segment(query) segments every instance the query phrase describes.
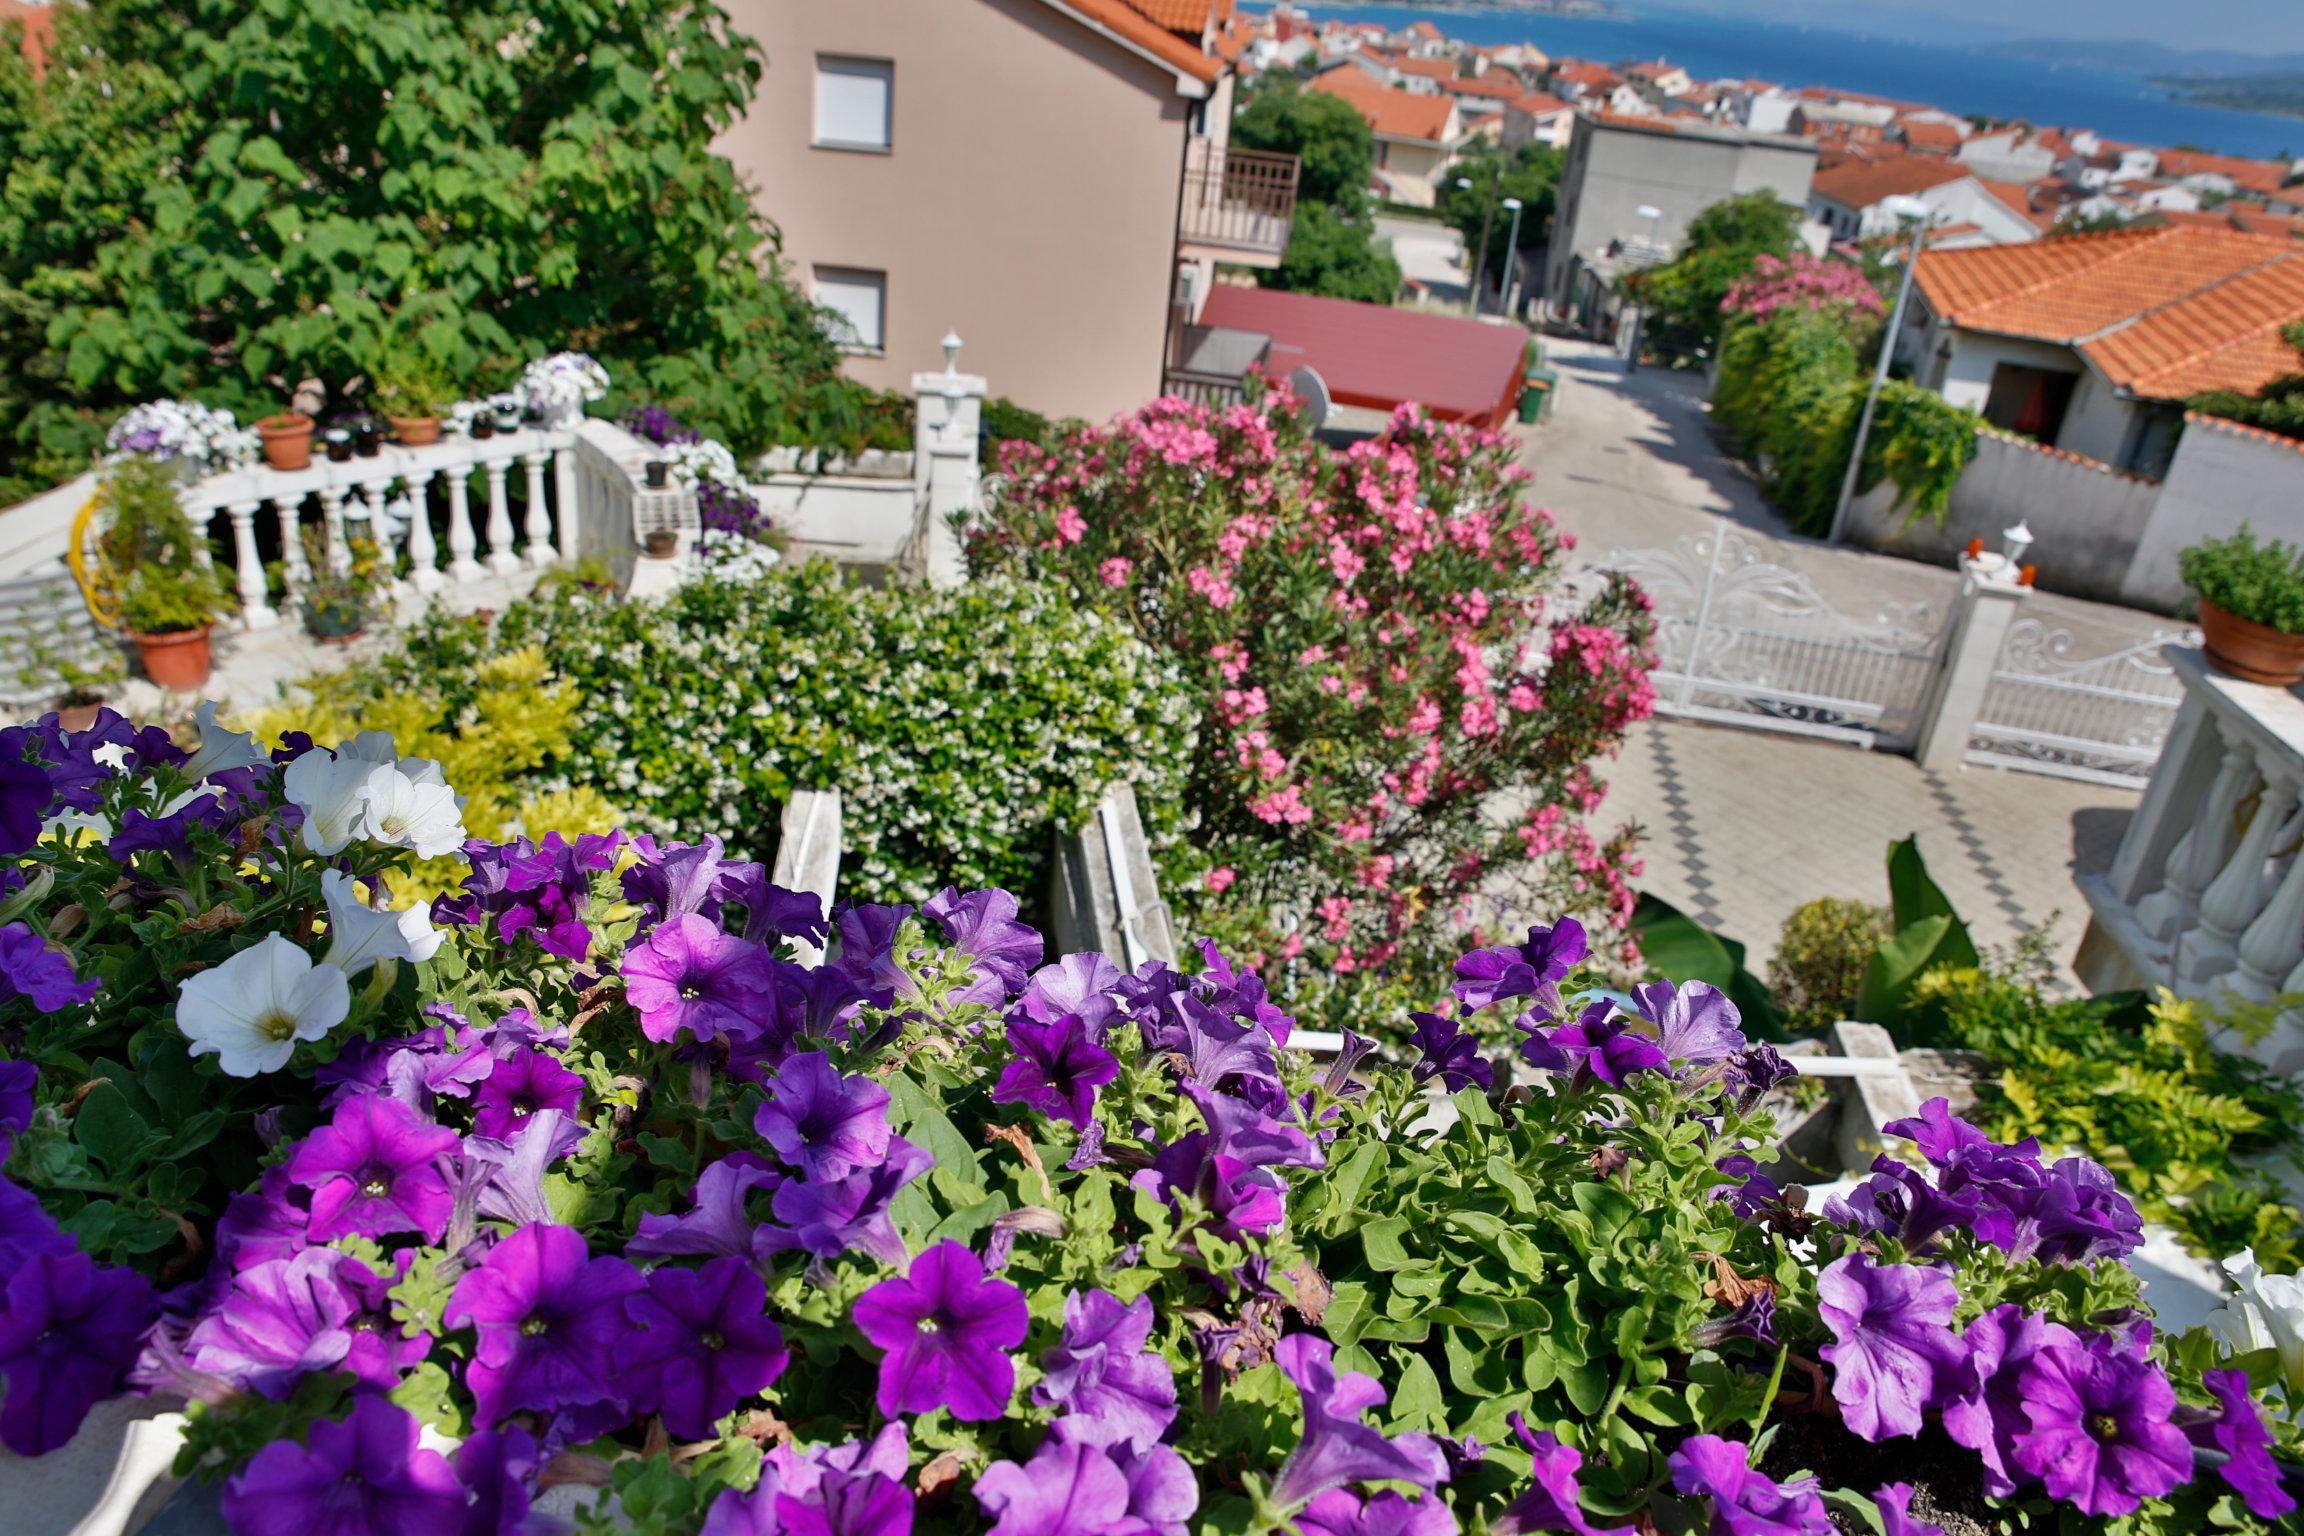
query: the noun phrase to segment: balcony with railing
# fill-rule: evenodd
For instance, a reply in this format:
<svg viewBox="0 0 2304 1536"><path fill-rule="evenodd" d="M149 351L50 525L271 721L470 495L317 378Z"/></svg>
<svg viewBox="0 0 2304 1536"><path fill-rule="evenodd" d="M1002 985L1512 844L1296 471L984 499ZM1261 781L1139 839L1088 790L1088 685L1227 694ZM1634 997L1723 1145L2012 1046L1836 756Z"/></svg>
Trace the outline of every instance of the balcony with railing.
<svg viewBox="0 0 2304 1536"><path fill-rule="evenodd" d="M1230 148L1196 136L1189 143L1182 190L1179 235L1186 256L1257 266L1277 266L1288 243L1300 169L1298 157L1291 154Z"/></svg>

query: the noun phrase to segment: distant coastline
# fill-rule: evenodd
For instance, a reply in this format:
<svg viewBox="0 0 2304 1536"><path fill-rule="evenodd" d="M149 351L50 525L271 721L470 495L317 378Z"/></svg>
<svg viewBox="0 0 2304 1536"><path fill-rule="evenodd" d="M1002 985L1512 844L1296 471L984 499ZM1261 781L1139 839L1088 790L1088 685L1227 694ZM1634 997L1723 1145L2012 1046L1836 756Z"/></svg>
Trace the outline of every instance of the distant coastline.
<svg viewBox="0 0 2304 1536"><path fill-rule="evenodd" d="M2168 89L2176 99L2229 110L2241 110L2304 119L2304 72L2203 77L2195 75L2158 75L2149 77L2151 84Z"/></svg>

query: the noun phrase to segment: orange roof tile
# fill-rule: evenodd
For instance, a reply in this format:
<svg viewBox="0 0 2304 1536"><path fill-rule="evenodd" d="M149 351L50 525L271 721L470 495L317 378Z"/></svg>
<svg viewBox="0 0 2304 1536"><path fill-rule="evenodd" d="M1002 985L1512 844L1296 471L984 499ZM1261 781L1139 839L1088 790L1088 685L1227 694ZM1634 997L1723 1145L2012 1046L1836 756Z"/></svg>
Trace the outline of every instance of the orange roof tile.
<svg viewBox="0 0 2304 1536"><path fill-rule="evenodd" d="M1867 208L1892 195L1908 195L1966 178L1971 172L1940 157L1903 156L1872 163L1851 161L1819 172L1811 179L1812 193L1851 208Z"/></svg>
<svg viewBox="0 0 2304 1536"><path fill-rule="evenodd" d="M1471 96L1506 101L1517 99L1525 93L1525 87L1515 79L1495 79L1459 76L1441 81L1443 91L1459 96Z"/></svg>
<svg viewBox="0 0 2304 1536"><path fill-rule="evenodd" d="M2290 248L2275 261L2235 275L2138 317L2135 322L2086 344L2081 350L2112 382L2146 398L2177 400L2208 390L2232 390L2250 395L2275 378L2298 371L2298 352L2281 337L2280 330L2304 316L2304 257Z"/></svg>
<svg viewBox="0 0 2304 1536"><path fill-rule="evenodd" d="M1623 83L1623 79L1608 67L1596 63L1580 62L1567 65L1556 72L1559 79L1592 89L1611 91Z"/></svg>
<svg viewBox="0 0 2304 1536"><path fill-rule="evenodd" d="M17 20L23 24L22 52L36 75L44 71L54 34L54 12L52 6L27 4L20 0L0 0L0 21Z"/></svg>
<svg viewBox="0 0 2304 1536"><path fill-rule="evenodd" d="M1445 34L1434 24L1427 20L1418 20L1405 29L1409 34L1430 41L1444 40Z"/></svg>
<svg viewBox="0 0 2304 1536"><path fill-rule="evenodd" d="M1230 0L1123 0L1128 6L1156 25L1196 40L1203 35L1214 15L1218 21L1227 17L1231 9Z"/></svg>
<svg viewBox="0 0 2304 1536"><path fill-rule="evenodd" d="M1954 125L1927 120L1899 119L1896 125L1906 143L1916 149L1930 150L1955 149L1964 141Z"/></svg>
<svg viewBox="0 0 2304 1536"><path fill-rule="evenodd" d="M2197 174L2220 174L2243 189L2266 196L2280 193L2286 180L2287 170L2285 164L2180 150L2158 151L2159 170L2163 176L2178 179Z"/></svg>
<svg viewBox="0 0 2304 1536"><path fill-rule="evenodd" d="M2053 228L2056 214L2035 209L2031 201L2029 184L1979 178L1979 183L1989 193L2006 206L2042 229Z"/></svg>
<svg viewBox="0 0 2304 1536"><path fill-rule="evenodd" d="M2232 226L2251 233L2304 238L2304 216L2271 213L2251 205L2232 203L2222 209Z"/></svg>
<svg viewBox="0 0 2304 1536"><path fill-rule="evenodd" d="M1421 95L1384 86L1356 68L1331 69L1314 79L1310 88L1340 97L1357 108L1376 134L1392 137L1442 142L1456 103L1445 94Z"/></svg>
<svg viewBox="0 0 2304 1536"><path fill-rule="evenodd" d="M1165 0L1057 0L1062 5L1083 18L1110 31L1180 73L1204 83L1214 82L1226 69L1226 62L1203 50L1196 38L1189 42L1150 17L1144 8L1160 5Z"/></svg>
<svg viewBox="0 0 2304 1536"><path fill-rule="evenodd" d="M1574 110L1572 105L1555 95L1544 92L1534 92L1521 95L1511 103L1513 109L1534 117L1542 117L1561 112Z"/></svg>

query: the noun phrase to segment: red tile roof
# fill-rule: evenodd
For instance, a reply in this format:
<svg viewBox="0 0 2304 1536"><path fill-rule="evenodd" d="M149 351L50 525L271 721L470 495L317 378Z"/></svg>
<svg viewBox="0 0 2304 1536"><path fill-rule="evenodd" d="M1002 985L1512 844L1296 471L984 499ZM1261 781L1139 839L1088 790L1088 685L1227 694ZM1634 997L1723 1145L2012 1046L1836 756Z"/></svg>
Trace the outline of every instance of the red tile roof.
<svg viewBox="0 0 2304 1536"><path fill-rule="evenodd" d="M1147 13L1152 9L1183 4L1185 0L1057 0L1062 5L1087 21L1102 27L1184 75L1205 83L1214 82L1227 68L1226 62L1200 47L1198 30L1189 42ZM1206 11L1211 0L1201 0L1200 9Z"/></svg>
<svg viewBox="0 0 2304 1536"><path fill-rule="evenodd" d="M1434 24L1426 20L1418 20L1405 29L1409 34L1427 41L1443 41L1446 35Z"/></svg>
<svg viewBox="0 0 2304 1536"><path fill-rule="evenodd" d="M1517 99L1525 93L1525 87L1516 79L1457 76L1441 81L1442 90L1453 95L1495 99L1500 102Z"/></svg>
<svg viewBox="0 0 2304 1536"><path fill-rule="evenodd" d="M1495 424L1517 398L1528 336L1522 328L1270 289L1219 285L1210 292L1200 323L1265 333L1274 337L1272 370L1283 375L1306 363L1318 370L1338 403L1387 410L1407 401L1420 404L1433 416Z"/></svg>
<svg viewBox="0 0 2304 1536"><path fill-rule="evenodd" d="M2304 254L2289 239L2186 224L2045 239L2027 244L1923 253L1914 277L1931 309L1954 324L1971 329L2075 345L2114 385L2146 398L2180 399L2204 389L2226 388L2249 392L2296 368L2295 353L2279 337L2280 328L2304 317Z"/></svg>
<svg viewBox="0 0 2304 1536"><path fill-rule="evenodd" d="M1594 90L1612 91L1624 82L1621 76L1604 65L1586 62L1568 64L1556 71L1556 78Z"/></svg>
<svg viewBox="0 0 2304 1536"><path fill-rule="evenodd" d="M1420 95L1382 85L1356 67L1331 69L1314 79L1311 89L1340 97L1355 107L1378 135L1443 143L1455 102L1448 94Z"/></svg>
<svg viewBox="0 0 2304 1536"><path fill-rule="evenodd" d="M54 36L54 12L52 6L24 4L22 0L0 0L0 24L13 19L23 24L23 52L35 73L43 72Z"/></svg>
<svg viewBox="0 0 2304 1536"><path fill-rule="evenodd" d="M2056 219L2054 211L2042 212L2034 207L2031 200L2031 188L2027 183L2001 181L1979 178L1979 184L2006 206L2042 229L2053 229Z"/></svg>
<svg viewBox="0 0 2304 1536"><path fill-rule="evenodd" d="M2224 176L2241 188L2260 195L2270 196L2281 192L2286 179L2286 164L2180 150L2158 151L2159 170L2163 176L2178 180L2196 174L2215 174Z"/></svg>
<svg viewBox="0 0 2304 1536"><path fill-rule="evenodd" d="M1898 119L1896 126L1905 142L1915 150L1930 151L1954 151L1963 141L1958 129L1952 125L1931 120Z"/></svg>
<svg viewBox="0 0 2304 1536"><path fill-rule="evenodd" d="M1971 171L1939 157L1901 156L1874 163L1850 162L1817 172L1810 185L1814 194L1854 209L1869 208L1889 196L1913 194L1968 177Z"/></svg>
<svg viewBox="0 0 2304 1536"><path fill-rule="evenodd" d="M1513 109L1534 117L1542 117L1561 112L1573 112L1573 105L1554 95L1544 92L1533 92L1522 95L1510 104Z"/></svg>
<svg viewBox="0 0 2304 1536"><path fill-rule="evenodd" d="M1123 0L1127 5L1155 24L1196 40L1202 36L1212 19L1221 22L1229 17L1232 7L1231 0Z"/></svg>
<svg viewBox="0 0 2304 1536"><path fill-rule="evenodd" d="M2304 238L2304 216L2271 213L2248 204L2228 203L2220 211L2227 216L2233 227L2252 233Z"/></svg>

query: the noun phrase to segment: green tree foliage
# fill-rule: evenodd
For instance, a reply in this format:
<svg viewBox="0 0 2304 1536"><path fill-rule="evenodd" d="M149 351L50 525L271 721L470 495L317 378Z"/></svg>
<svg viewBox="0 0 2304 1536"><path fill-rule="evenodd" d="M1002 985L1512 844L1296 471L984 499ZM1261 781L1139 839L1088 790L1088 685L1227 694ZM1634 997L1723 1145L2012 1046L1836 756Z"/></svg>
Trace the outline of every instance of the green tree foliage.
<svg viewBox="0 0 2304 1536"><path fill-rule="evenodd" d="M1504 272L1511 233L1511 213L1501 205L1504 198L1519 198L1522 203L1519 243L1523 251L1542 244L1555 207L1563 155L1556 149L1532 142L1506 154L1483 143L1474 146L1456 163L1440 193L1438 208L1444 220L1459 232L1469 259L1481 241L1483 224L1487 224L1487 248L1479 266L1492 279ZM1493 197L1494 218L1488 218Z"/></svg>
<svg viewBox="0 0 2304 1536"><path fill-rule="evenodd" d="M1292 77L1278 75L1259 88L1236 114L1231 125L1231 142L1241 148L1296 154L1302 164L1298 190L1300 201L1323 203L1345 215L1363 212L1376 158L1373 133L1360 113L1341 97L1305 89Z"/></svg>
<svg viewBox="0 0 2304 1536"><path fill-rule="evenodd" d="M1261 274L1262 285L1285 290L1380 304L1390 304L1398 293L1402 270L1388 250L1374 242L1367 226L1347 219L1323 203L1299 203L1282 265Z"/></svg>
<svg viewBox="0 0 2304 1536"><path fill-rule="evenodd" d="M411 315L429 359L471 388L499 384L528 358L569 346L606 361L624 396L645 394L744 451L776 439L838 442L857 407L810 307L777 277L775 234L712 141L754 94L761 62L717 6L678 0L463 0L448 6L401 0L96 0L59 10L51 67L36 79L11 48L0 50L0 413L0 471L39 474L86 455L105 419L135 400L179 394L262 415L307 373L336 386L364 367L395 314Z"/></svg>
<svg viewBox="0 0 2304 1536"><path fill-rule="evenodd" d="M2292 437L2304 438L2304 367L2271 381L2252 396L2230 391L2210 392L2195 397L2188 403L2191 409ZM2281 337L2304 358L2304 320L2282 328Z"/></svg>
<svg viewBox="0 0 2304 1536"><path fill-rule="evenodd" d="M1764 189L1714 203L1692 219L1673 262L1628 275L1621 283L1627 295L1650 312L1646 337L1660 351L1686 356L1708 356L1719 343L1723 324L1721 305L1734 281L1748 273L1759 254L1787 257L1795 249L1801 210L1780 200L1772 190Z"/></svg>

